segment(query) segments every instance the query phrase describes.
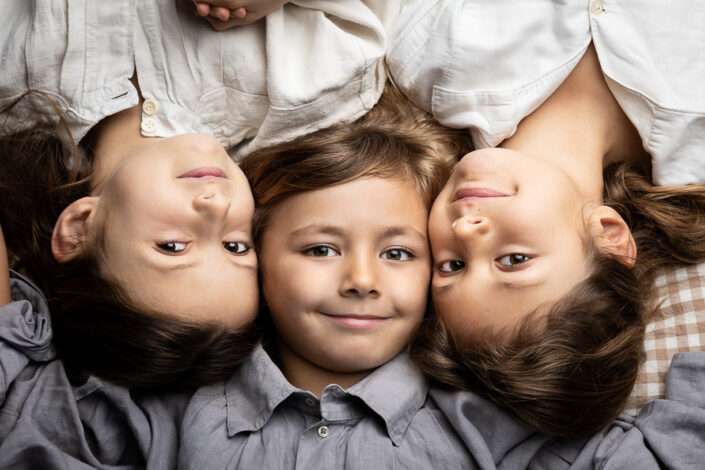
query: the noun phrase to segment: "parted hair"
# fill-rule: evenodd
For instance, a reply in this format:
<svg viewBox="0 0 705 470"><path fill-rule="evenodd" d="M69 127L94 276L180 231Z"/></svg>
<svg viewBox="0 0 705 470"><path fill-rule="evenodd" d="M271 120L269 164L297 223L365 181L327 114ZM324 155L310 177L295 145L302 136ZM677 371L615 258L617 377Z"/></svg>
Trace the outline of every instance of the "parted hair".
<svg viewBox="0 0 705 470"><path fill-rule="evenodd" d="M255 218L253 226L255 245L259 249L263 231L275 206L295 194L341 184L363 177L375 177L394 178L412 183L418 191L428 210L448 178L453 163L473 148L467 132L445 128L407 101L391 84L387 84L379 102L365 115L352 123L342 123L284 143L253 152L241 161L240 166L250 182L256 205Z"/></svg>
<svg viewBox="0 0 705 470"><path fill-rule="evenodd" d="M412 355L425 372L447 385L474 391L506 408L533 428L553 435L570 436L589 435L607 425L621 412L632 389L642 360L645 322L655 307L655 299L649 297L656 269L683 263L695 263L705 259L705 185L690 185L682 187L661 187L652 185L646 177L625 163L616 163L604 171L604 203L617 211L627 223L637 244L637 260L633 269L629 269L613 258L600 253L592 243L588 242L591 264L587 278L549 308L545 318L538 319L539 311L530 314L509 331L478 330L460 340L437 316L430 316L419 329L412 345Z"/></svg>
<svg viewBox="0 0 705 470"><path fill-rule="evenodd" d="M13 266L36 282L45 294L49 305L54 341L61 357L69 369L82 374L89 373L135 389L172 389L193 388L230 377L235 366L246 358L259 341L260 334L254 325L238 329L168 318L155 311L147 311L134 305L127 292L101 274L100 233L85 254L72 261L61 264L54 259L51 250L51 236L59 214L71 203L89 193L91 170L90 150L74 144L68 136L67 126L61 121L55 129L31 130L0 138L0 220Z"/></svg>

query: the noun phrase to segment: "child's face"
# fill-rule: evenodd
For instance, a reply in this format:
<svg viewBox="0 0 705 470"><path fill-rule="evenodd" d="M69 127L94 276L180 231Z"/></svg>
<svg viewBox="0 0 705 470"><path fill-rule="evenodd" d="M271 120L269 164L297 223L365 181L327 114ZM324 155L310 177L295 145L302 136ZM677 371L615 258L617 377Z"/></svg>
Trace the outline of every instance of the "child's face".
<svg viewBox="0 0 705 470"><path fill-rule="evenodd" d="M391 359L405 347L425 312L430 272L430 254L427 241L427 211L416 189L409 183L398 180L369 177L339 185L295 195L275 207L264 235L260 257L262 266L264 295L277 331L280 355L295 354L320 367L337 372L361 372L380 366Z"/></svg>
<svg viewBox="0 0 705 470"><path fill-rule="evenodd" d="M101 194L94 216L104 228L105 265L101 268L125 289L131 300L141 306L194 321L215 322L233 326L249 323L256 315L258 299L255 252L251 248L251 222L254 210L254 203L246 177L214 138L201 135L183 135L156 141L127 158L108 179Z"/></svg>
<svg viewBox="0 0 705 470"><path fill-rule="evenodd" d="M429 220L429 232L434 258L432 290L436 311L453 330L462 334L470 329L510 326L544 303L559 299L586 276L588 265L584 241L588 236L583 219L584 203L569 176L551 166L514 151L502 149L484 149L470 153L461 160L448 182L434 203Z"/></svg>

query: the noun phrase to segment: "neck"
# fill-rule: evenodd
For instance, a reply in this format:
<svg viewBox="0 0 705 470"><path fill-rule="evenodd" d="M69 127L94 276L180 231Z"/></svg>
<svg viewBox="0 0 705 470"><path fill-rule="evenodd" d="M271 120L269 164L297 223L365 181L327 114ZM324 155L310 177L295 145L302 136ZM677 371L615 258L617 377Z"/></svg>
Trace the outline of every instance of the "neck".
<svg viewBox="0 0 705 470"><path fill-rule="evenodd" d="M287 379L291 384L300 389L309 391L320 397L325 387L331 384L336 384L346 389L354 385L366 377L372 372L371 370L349 373L332 371L321 367L307 360L290 349L280 340L276 343L280 362L279 366Z"/></svg>
<svg viewBox="0 0 705 470"><path fill-rule="evenodd" d="M142 96L136 106L107 117L100 122L92 132L94 146L91 191L91 195L99 195L102 191L105 182L126 157L141 147L155 141L151 138L142 137L140 128L142 111ZM139 91L136 77L132 77L131 81Z"/></svg>
<svg viewBox="0 0 705 470"><path fill-rule="evenodd" d="M605 167L616 161L630 161L638 165L648 162L648 156L643 149L638 133L619 106L606 83L592 43L572 73L542 105L521 121L514 135L502 143L500 147L521 151L559 167L570 176L587 201L602 202L602 174Z"/></svg>

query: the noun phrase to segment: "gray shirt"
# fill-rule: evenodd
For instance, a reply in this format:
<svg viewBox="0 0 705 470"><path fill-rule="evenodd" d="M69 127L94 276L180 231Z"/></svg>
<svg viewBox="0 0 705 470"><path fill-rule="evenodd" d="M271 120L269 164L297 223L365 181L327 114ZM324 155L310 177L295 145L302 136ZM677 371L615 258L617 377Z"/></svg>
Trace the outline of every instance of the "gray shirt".
<svg viewBox="0 0 705 470"><path fill-rule="evenodd" d="M178 467L188 469L256 468L277 469L351 469L388 468L436 469L607 468L630 468L637 463L640 470L657 469L663 464L673 468L701 468L705 460L705 402L702 391L705 386L705 353L678 354L673 361L666 400L651 402L636 419L624 414L605 430L588 439L553 438L528 429L495 405L472 393L443 389L429 384L404 352L346 391L337 385L326 386L319 401L312 393L298 389L289 383L264 350L259 347L245 364L226 382L203 388L196 393L187 409L182 430Z"/></svg>
<svg viewBox="0 0 705 470"><path fill-rule="evenodd" d="M51 342L51 331L46 301L34 284L11 271L11 289L13 302L0 308L0 469L130 469L147 468L164 469L175 468L178 442L178 425L189 396L172 394L134 396L126 389L93 377L69 377Z"/></svg>
<svg viewBox="0 0 705 470"><path fill-rule="evenodd" d="M636 418L624 415L591 439L561 439L539 434L523 426L494 405L474 394L439 388L428 383L403 353L348 390L330 384L319 400L311 393L292 387L261 347L227 382L200 389L186 407L189 395L137 395L97 378L69 374L53 349L46 302L34 285L11 272L13 302L0 308L0 469L100 469L173 468L219 469L338 468L498 469L546 468L655 469L659 468L702 469L705 458L705 353L680 353L673 358L666 385L666 399L650 401Z"/></svg>

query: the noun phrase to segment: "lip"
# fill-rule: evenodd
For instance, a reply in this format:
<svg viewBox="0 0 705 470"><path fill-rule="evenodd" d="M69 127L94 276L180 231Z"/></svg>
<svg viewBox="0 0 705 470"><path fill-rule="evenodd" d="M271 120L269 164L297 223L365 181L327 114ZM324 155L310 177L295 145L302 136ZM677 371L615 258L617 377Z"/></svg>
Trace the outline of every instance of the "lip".
<svg viewBox="0 0 705 470"><path fill-rule="evenodd" d="M183 174L177 177L180 178L192 178L199 179L206 178L210 179L217 178L227 179L226 173L221 169L217 167L199 167L190 170Z"/></svg>
<svg viewBox="0 0 705 470"><path fill-rule="evenodd" d="M321 314L333 323L346 329L363 330L369 330L377 327L389 319L388 317L383 317L371 315L337 315L322 313Z"/></svg>
<svg viewBox="0 0 705 470"><path fill-rule="evenodd" d="M464 199L471 198L495 198L508 197L511 195L492 189L488 188L474 187L459 188L454 194L452 202Z"/></svg>

